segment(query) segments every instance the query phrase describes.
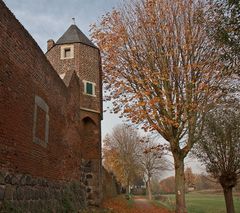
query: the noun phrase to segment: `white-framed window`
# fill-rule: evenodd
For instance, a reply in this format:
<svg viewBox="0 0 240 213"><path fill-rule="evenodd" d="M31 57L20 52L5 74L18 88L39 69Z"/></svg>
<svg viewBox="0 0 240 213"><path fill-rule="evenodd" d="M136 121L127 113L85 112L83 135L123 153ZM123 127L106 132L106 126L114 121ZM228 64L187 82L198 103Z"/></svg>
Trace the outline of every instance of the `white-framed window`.
<svg viewBox="0 0 240 213"><path fill-rule="evenodd" d="M61 46L61 59L70 59L74 58L74 45L65 45Z"/></svg>
<svg viewBox="0 0 240 213"><path fill-rule="evenodd" d="M84 88L84 94L94 96L96 96L96 90L95 92L96 85L97 84L89 81L83 80Z"/></svg>

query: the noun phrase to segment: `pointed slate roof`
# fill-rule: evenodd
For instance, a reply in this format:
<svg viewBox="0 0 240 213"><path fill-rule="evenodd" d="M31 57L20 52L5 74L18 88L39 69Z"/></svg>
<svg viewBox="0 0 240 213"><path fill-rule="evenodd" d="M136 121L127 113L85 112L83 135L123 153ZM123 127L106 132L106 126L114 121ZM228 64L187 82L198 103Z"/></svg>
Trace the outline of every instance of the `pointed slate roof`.
<svg viewBox="0 0 240 213"><path fill-rule="evenodd" d="M87 36L83 34L81 30L75 25L71 25L65 33L60 37L56 43L57 44L61 44L78 43L82 43L91 46L95 48L97 48L87 37Z"/></svg>

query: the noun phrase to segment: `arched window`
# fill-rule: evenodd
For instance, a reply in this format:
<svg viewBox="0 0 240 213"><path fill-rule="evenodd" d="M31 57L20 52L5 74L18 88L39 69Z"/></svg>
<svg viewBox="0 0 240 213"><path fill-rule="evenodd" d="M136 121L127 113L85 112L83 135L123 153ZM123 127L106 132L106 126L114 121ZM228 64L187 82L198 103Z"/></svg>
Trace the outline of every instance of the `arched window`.
<svg viewBox="0 0 240 213"><path fill-rule="evenodd" d="M91 137L93 135L97 134L98 130L97 132L97 126L93 120L89 117L85 117L82 121L83 121L83 127L85 138L87 137Z"/></svg>

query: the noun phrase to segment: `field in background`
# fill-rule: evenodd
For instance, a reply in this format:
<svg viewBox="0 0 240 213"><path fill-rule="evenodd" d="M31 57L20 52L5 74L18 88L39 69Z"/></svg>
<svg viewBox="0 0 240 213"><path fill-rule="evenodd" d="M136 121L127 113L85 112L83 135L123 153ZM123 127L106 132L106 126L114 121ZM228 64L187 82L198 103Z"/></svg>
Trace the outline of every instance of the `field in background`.
<svg viewBox="0 0 240 213"><path fill-rule="evenodd" d="M186 194L186 200L187 208L189 213L225 213L226 211L224 197L222 194L202 193L193 192L191 193ZM155 201L157 205L163 205L172 210L174 209L175 201L175 195L163 195L160 200ZM240 212L240 196L239 195L235 196L234 197L235 212Z"/></svg>

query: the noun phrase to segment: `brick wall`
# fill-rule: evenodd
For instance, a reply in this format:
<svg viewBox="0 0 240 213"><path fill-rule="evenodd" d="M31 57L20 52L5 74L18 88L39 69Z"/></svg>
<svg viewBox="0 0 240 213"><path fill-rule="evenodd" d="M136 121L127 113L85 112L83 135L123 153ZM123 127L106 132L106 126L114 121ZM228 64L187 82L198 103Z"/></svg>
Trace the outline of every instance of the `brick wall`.
<svg viewBox="0 0 240 213"><path fill-rule="evenodd" d="M80 180L81 174L82 159L92 160L96 180L92 185L100 186L101 154L100 136L101 138L100 127L101 115L80 109L80 103L82 99L81 84L78 76L74 71L68 86L66 86L31 36L16 19L1 0L0 1L0 92L0 171L9 172L14 175L21 174L28 174L35 178L39 177L44 178L50 181L65 181ZM97 189L89 190L89 193L96 193ZM99 101L95 109L100 109ZM90 185L87 181L85 185ZM98 57L95 53L94 58Z"/></svg>
<svg viewBox="0 0 240 213"><path fill-rule="evenodd" d="M103 192L103 199L107 199L110 198L115 197L121 193L121 186L117 181L115 177L112 173L109 173L104 167L102 172L103 176L103 180L102 178L103 184L103 188L102 186Z"/></svg>
<svg viewBox="0 0 240 213"><path fill-rule="evenodd" d="M0 130L0 166L9 169L16 171L28 172L34 175L39 176L39 175L55 179L61 179L68 175L65 170L60 169L69 161L76 166L78 165L78 159L74 159L71 152L76 152L70 146L68 139L64 140L65 132L72 128L77 141L78 137L78 132L72 127L76 121L77 111L78 98L76 95L80 87L72 86L69 90L64 84L53 69L38 46L27 32L17 21L1 3L0 23L1 35L0 51L5 54L0 54L0 98L0 113L1 117ZM32 142L33 141L34 111L35 99L35 95L39 96L46 102L49 107L49 142L46 148ZM71 84L77 84L77 79L73 79ZM75 145L79 151L81 142Z"/></svg>

